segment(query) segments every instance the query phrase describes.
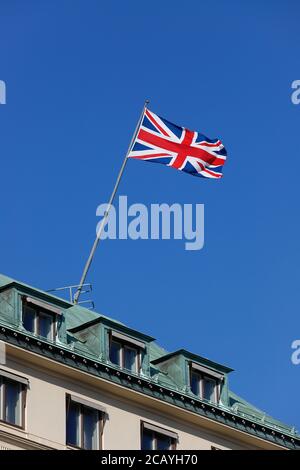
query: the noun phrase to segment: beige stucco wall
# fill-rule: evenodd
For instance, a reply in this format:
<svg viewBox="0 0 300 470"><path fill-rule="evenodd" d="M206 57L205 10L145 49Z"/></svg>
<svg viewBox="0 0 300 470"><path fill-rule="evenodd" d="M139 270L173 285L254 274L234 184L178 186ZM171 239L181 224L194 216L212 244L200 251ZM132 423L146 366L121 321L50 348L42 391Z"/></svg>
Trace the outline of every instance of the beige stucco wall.
<svg viewBox="0 0 300 470"><path fill-rule="evenodd" d="M154 400L131 391L60 365L48 360L10 346L7 350L7 360L6 365L0 367L28 378L30 383L27 393L25 430L18 430L4 423L0 423L0 447L9 448L35 448L48 447L60 449L65 449L65 432L66 398L67 393L75 394L89 401L103 405L107 409L108 418L104 425L103 440L103 448L111 450L118 449L140 449L140 424L143 420L178 433L179 437L177 450L204 449L210 449L211 445L224 449L241 449L272 448L272 445L211 421L205 421L200 417ZM15 436L16 441L10 437Z"/></svg>

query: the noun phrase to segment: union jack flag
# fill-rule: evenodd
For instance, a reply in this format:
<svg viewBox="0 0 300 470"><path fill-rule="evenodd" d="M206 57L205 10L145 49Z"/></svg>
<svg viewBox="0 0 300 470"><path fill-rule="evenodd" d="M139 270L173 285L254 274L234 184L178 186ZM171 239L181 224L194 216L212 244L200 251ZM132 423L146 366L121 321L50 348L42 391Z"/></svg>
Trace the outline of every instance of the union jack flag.
<svg viewBox="0 0 300 470"><path fill-rule="evenodd" d="M146 109L133 146L128 157L155 163L160 163L177 169L198 177L215 178L222 178L222 167L225 162L227 153L222 143L219 139L210 139L200 133L192 131L174 124Z"/></svg>

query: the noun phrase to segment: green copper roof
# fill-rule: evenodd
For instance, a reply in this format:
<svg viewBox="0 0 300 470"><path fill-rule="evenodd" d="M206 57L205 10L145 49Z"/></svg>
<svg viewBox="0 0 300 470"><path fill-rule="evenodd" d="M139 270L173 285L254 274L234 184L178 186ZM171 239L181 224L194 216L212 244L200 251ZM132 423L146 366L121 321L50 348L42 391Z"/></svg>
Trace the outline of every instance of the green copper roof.
<svg viewBox="0 0 300 470"><path fill-rule="evenodd" d="M64 305L64 307L69 314L66 315L67 329L76 327L85 323L93 320L99 318L99 314L79 305L75 305L72 303L66 300L37 288L33 288L33 287L25 283L16 280L6 276L0 273L0 289L13 285L21 287L34 293L40 293L43 297L47 297L49 301L57 302ZM102 315L103 317L113 321L117 323L121 324L119 321L113 320L106 316Z"/></svg>
<svg viewBox="0 0 300 470"><path fill-rule="evenodd" d="M9 286L14 286L12 285L18 286L26 290L26 291L30 291L34 293L39 293L41 294L43 298L47 298L50 302L57 303L57 302L62 305L66 308L70 307L73 305L71 303L60 297L55 296L49 293L42 290L38 289L19 281L13 279L2 274L0 274L0 290Z"/></svg>

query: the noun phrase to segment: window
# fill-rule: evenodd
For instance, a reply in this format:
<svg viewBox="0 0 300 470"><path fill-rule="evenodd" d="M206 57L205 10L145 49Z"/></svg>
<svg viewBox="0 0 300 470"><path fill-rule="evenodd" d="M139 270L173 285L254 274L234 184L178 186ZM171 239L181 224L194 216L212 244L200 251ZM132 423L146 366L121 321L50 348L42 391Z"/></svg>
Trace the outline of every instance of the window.
<svg viewBox="0 0 300 470"><path fill-rule="evenodd" d="M149 423L142 423L141 432L141 450L175 450L178 437L176 433L164 429Z"/></svg>
<svg viewBox="0 0 300 470"><path fill-rule="evenodd" d="M56 315L51 311L47 311L43 306L37 305L33 303L28 303L27 301L23 301L23 325L26 330L32 333L40 336L45 338L50 341L54 341L55 331L55 325Z"/></svg>
<svg viewBox="0 0 300 470"><path fill-rule="evenodd" d="M121 345L120 343L113 340L111 340L110 347L110 361L115 364L121 366Z"/></svg>
<svg viewBox="0 0 300 470"><path fill-rule="evenodd" d="M193 393L201 398L216 404L219 400L218 393L218 381L215 379L198 372L191 369L191 378L190 380L191 390Z"/></svg>
<svg viewBox="0 0 300 470"><path fill-rule="evenodd" d="M141 362L140 357L141 353L140 348L137 346L129 344L130 342L111 335L110 340L110 361L114 364L131 372L136 373L140 372Z"/></svg>
<svg viewBox="0 0 300 470"><path fill-rule="evenodd" d="M216 380L212 379L209 378L204 376L202 380L203 382L203 398L214 403L218 402L217 401L216 397L216 393L217 385Z"/></svg>
<svg viewBox="0 0 300 470"><path fill-rule="evenodd" d="M68 396L67 399L66 433L66 443L71 446L87 450L99 450L100 448L102 430L103 410L93 407L97 405L90 404L84 400L72 396Z"/></svg>
<svg viewBox="0 0 300 470"><path fill-rule="evenodd" d="M133 372L137 372L137 367L138 351L134 348L128 346L124 346L123 348L123 352L124 368Z"/></svg>
<svg viewBox="0 0 300 470"><path fill-rule="evenodd" d="M24 417L25 397L26 389L25 385L27 382L27 380L20 378L21 381L12 379L16 376L15 375L4 371L0 371L0 417L1 421L5 422L12 425L20 427L24 427Z"/></svg>
<svg viewBox="0 0 300 470"><path fill-rule="evenodd" d="M110 346L110 361L115 364L134 373L138 372L140 367L139 364L140 363L139 350L135 348L121 342L114 340L116 339L111 339Z"/></svg>

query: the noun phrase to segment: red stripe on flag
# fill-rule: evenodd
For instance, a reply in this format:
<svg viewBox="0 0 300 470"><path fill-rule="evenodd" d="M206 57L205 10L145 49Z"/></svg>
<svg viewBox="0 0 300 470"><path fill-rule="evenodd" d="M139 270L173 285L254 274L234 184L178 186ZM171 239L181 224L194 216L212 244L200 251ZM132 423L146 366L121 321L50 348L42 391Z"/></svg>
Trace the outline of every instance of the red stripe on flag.
<svg viewBox="0 0 300 470"><path fill-rule="evenodd" d="M211 153L207 152L203 149L192 146L187 145L183 143L179 143L168 140L160 136L157 136L141 128L138 135L138 139L148 144L153 145L164 150L183 155L183 151L187 157L188 156L195 158L199 158L209 164L219 166L224 165L224 159L219 158Z"/></svg>
<svg viewBox="0 0 300 470"><path fill-rule="evenodd" d="M196 142L196 145L201 145L209 147L217 147L223 144L222 143L219 139L216 143L210 143L205 141L201 142Z"/></svg>

